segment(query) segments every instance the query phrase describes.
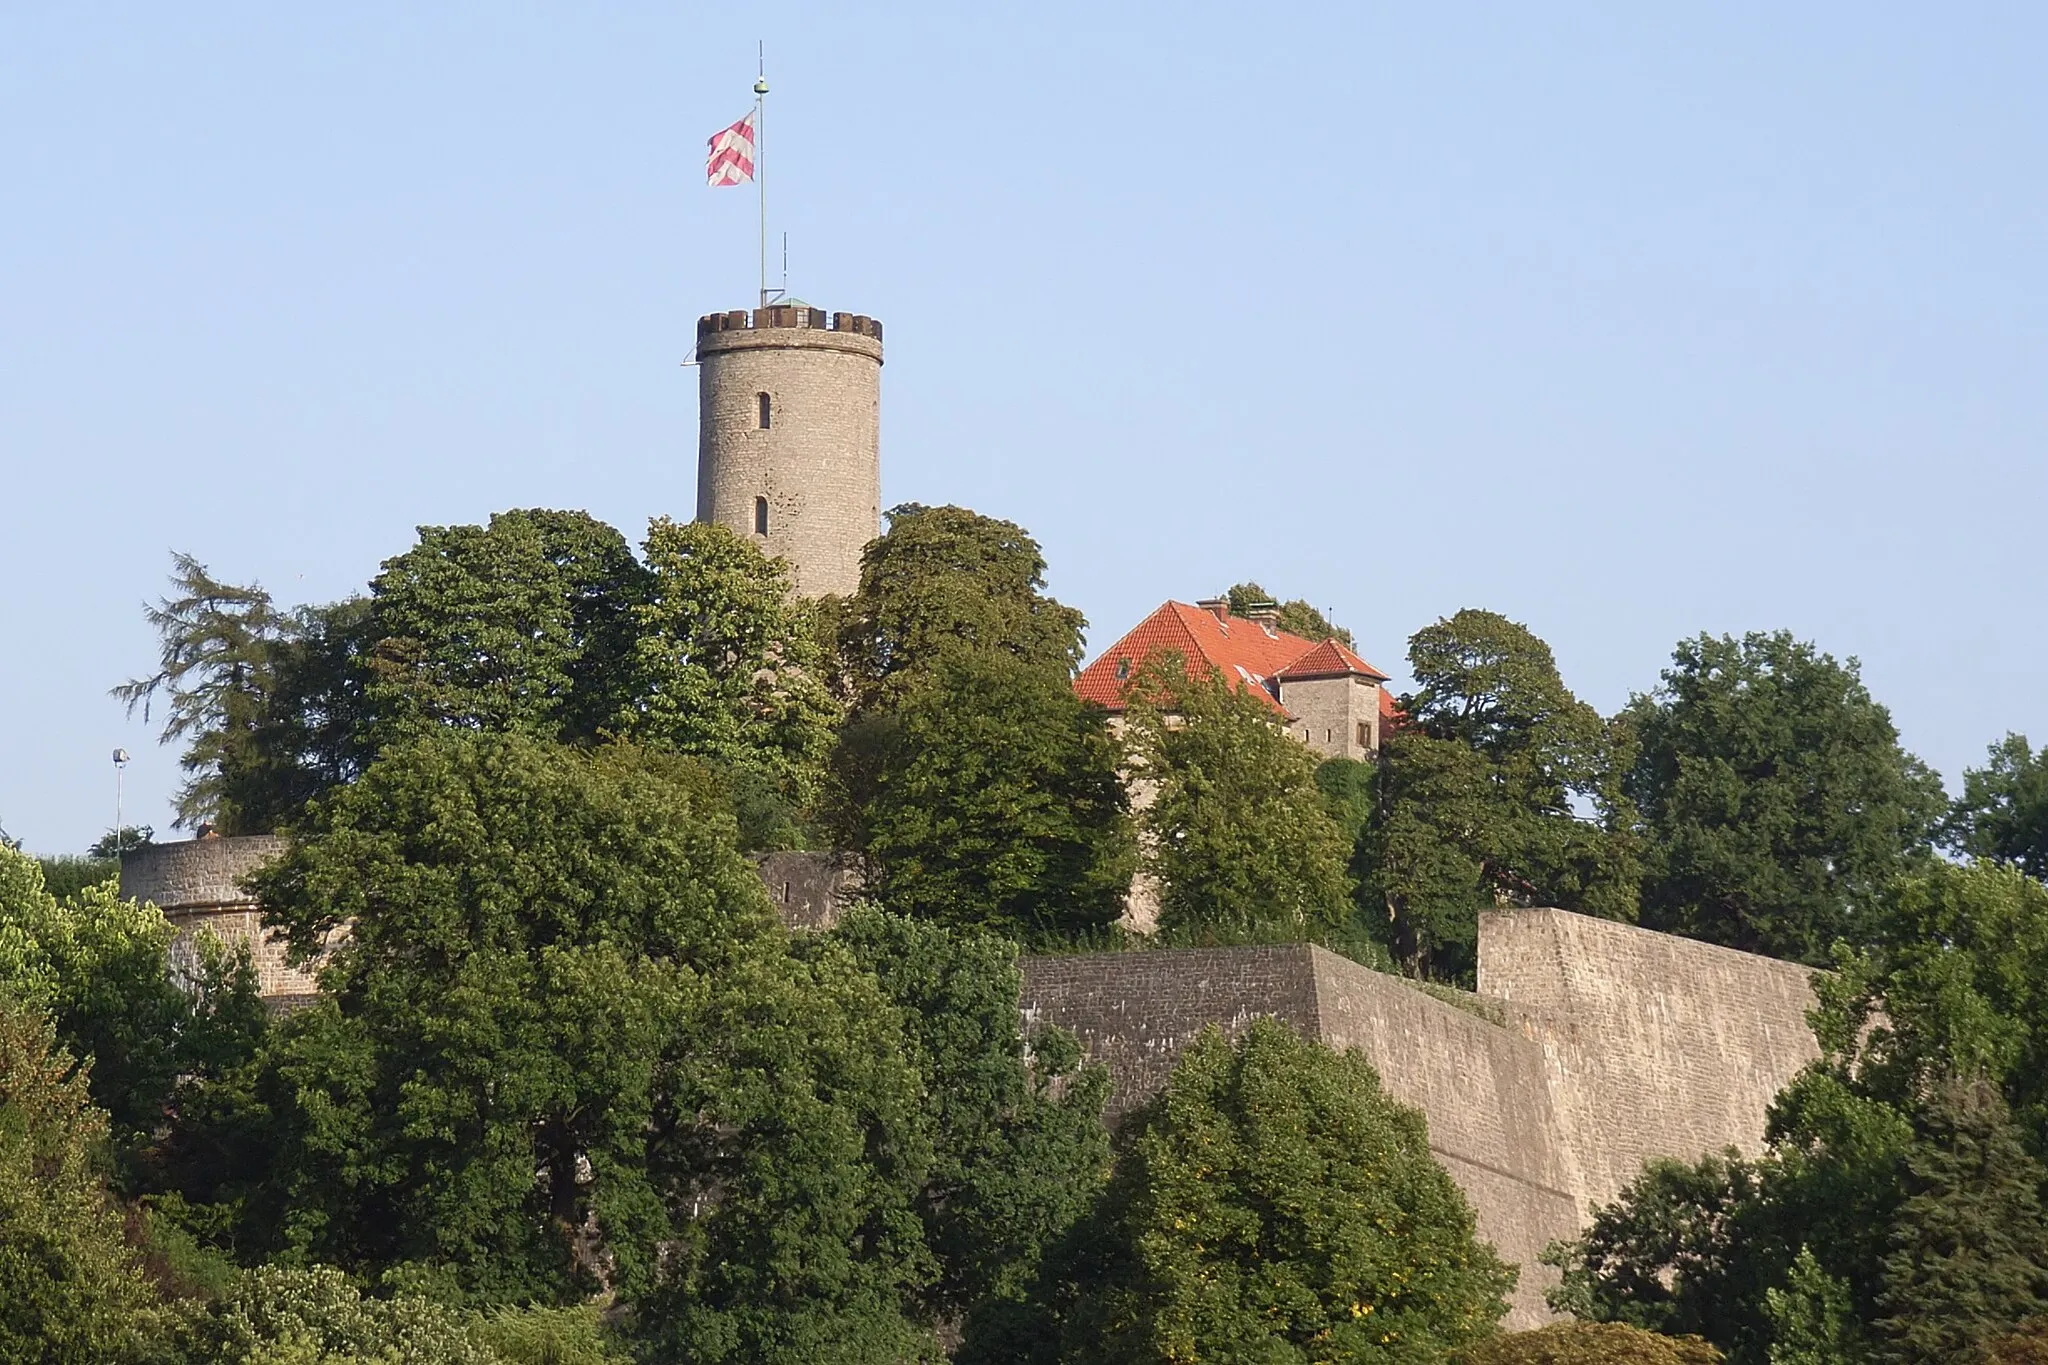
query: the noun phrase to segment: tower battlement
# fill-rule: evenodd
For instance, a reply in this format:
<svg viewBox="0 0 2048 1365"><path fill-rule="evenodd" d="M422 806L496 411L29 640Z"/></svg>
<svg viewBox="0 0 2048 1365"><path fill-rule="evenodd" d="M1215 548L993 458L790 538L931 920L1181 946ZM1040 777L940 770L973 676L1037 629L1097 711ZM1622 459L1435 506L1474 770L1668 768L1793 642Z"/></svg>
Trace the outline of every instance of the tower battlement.
<svg viewBox="0 0 2048 1365"><path fill-rule="evenodd" d="M809 329L870 338L879 344L883 338L882 323L868 316L846 312L831 312L802 304L780 304L761 307L751 312L744 309L708 314L698 319L697 336L700 344L726 333L779 329Z"/></svg>

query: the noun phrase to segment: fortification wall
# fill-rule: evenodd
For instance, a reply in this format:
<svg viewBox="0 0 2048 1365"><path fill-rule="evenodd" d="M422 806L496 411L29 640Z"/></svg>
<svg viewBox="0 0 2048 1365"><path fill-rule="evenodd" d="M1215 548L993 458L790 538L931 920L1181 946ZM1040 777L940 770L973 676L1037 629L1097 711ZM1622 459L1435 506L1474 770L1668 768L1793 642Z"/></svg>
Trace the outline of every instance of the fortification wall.
<svg viewBox="0 0 2048 1365"><path fill-rule="evenodd" d="M1027 1023L1066 1027L1112 1075L1111 1119L1120 1119L1162 1086L1180 1050L1212 1022L1234 1037L1259 1016L1275 1017L1335 1047L1358 1049L1373 1063L1389 1093L1425 1113L1432 1149L1474 1204L1480 1233L1521 1270L1509 1323L1533 1326L1549 1317L1542 1297L1556 1273L1535 1263L1544 1245L1577 1234L1593 1204L1610 1202L1652 1156L1691 1159L1730 1146L1752 1153L1761 1147L1769 1101L1817 1052L1804 1018L1813 1001L1809 971L1795 966L1552 909L1485 914L1480 925L1480 993L1460 1007L1310 946L1137 952L1025 960L1023 1005Z"/></svg>
<svg viewBox="0 0 2048 1365"><path fill-rule="evenodd" d="M1610 1202L1652 1156L1694 1158L1731 1146L1752 1154L1761 1149L1771 1099L1819 1052L1805 1017L1815 1002L1809 968L1551 908L1484 913L1479 926L1480 994L1509 1004L1511 1025L1541 1050L1548 1082L1577 1174L1580 1202Z"/></svg>
<svg viewBox="0 0 2048 1365"><path fill-rule="evenodd" d="M1542 1292L1555 1277L1534 1262L1544 1245L1577 1230L1578 1214L1539 1049L1519 1034L1314 946L1291 946L1170 950L1025 959L1023 1005L1027 1028L1050 1022L1075 1033L1091 1058L1107 1066L1112 1077L1111 1119L1120 1119L1162 1086L1180 1051L1212 1023L1235 1037L1259 1017L1280 1018L1308 1037L1365 1053L1393 1097L1424 1111L1432 1150L1472 1201L1480 1233L1521 1270L1509 1321L1528 1326L1547 1319Z"/></svg>
<svg viewBox="0 0 2048 1365"><path fill-rule="evenodd" d="M172 969L188 978L197 968L196 937L206 931L228 946L248 945L261 996L273 1006L285 1006L312 998L317 992L316 968L302 968L287 961L284 939L265 932L254 896L242 887L241 880L283 852L286 842L279 836L260 835L155 844L122 853L119 894L158 906L175 931L170 951Z"/></svg>

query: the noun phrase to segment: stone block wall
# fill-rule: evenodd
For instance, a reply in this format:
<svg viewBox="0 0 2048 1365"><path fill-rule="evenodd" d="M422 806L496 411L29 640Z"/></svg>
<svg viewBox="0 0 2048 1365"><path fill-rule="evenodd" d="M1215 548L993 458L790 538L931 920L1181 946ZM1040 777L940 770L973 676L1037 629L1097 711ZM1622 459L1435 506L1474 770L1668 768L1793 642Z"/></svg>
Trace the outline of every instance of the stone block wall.
<svg viewBox="0 0 2048 1365"><path fill-rule="evenodd" d="M1379 685L1366 677L1341 676L1281 682L1279 701L1297 718L1288 731L1323 758L1371 759L1379 749Z"/></svg>
<svg viewBox="0 0 2048 1365"><path fill-rule="evenodd" d="M122 853L120 895L157 905L176 932L170 950L173 970L188 974L196 968L196 936L209 932L228 946L248 945L260 993L275 1008L310 999L317 993L316 968L300 967L287 961L284 941L264 930L254 896L241 885L244 878L283 852L285 841L279 836L214 837L151 845Z"/></svg>
<svg viewBox="0 0 2048 1365"><path fill-rule="evenodd" d="M1804 1019L1812 1000L1809 972L1799 967L1559 911L1529 910L1485 915L1480 926L1480 992L1463 1008L1312 946L1153 951L1025 959L1023 1003L1027 1027L1048 1022L1069 1029L1112 1077L1111 1119L1120 1119L1162 1086L1181 1050L1210 1023L1235 1036L1257 1017L1278 1017L1308 1036L1365 1054L1392 1096L1424 1112L1432 1150L1473 1203L1480 1233L1521 1270L1509 1324L1531 1326L1548 1318L1543 1296L1556 1274L1535 1261L1547 1243L1577 1234L1593 1204L1609 1202L1653 1155L1692 1159L1731 1145L1751 1153L1761 1147L1768 1101L1817 1053Z"/></svg>
<svg viewBox="0 0 2048 1365"><path fill-rule="evenodd" d="M1809 968L1551 908L1490 912L1480 917L1479 992L1510 1005L1512 1026L1540 1048L1568 1148L1574 1153L1582 1201L1609 1202L1652 1156L1696 1157L1731 1145L1752 1155L1761 1148L1769 1104L1780 1089L1819 1054L1806 1017L1815 1004Z"/></svg>
<svg viewBox="0 0 2048 1365"><path fill-rule="evenodd" d="M830 852L784 851L756 855L755 863L776 911L787 927L794 930L826 930L835 926L847 901L861 890L859 871L842 855Z"/></svg>
<svg viewBox="0 0 2048 1365"><path fill-rule="evenodd" d="M795 305L708 315L698 324L699 418L697 520L724 525L791 563L799 596L850 595L858 588L861 551L880 528L879 384L882 361L881 325L868 317ZM766 532L759 532L756 503L766 504ZM763 426L761 403L766 396L768 422Z"/></svg>

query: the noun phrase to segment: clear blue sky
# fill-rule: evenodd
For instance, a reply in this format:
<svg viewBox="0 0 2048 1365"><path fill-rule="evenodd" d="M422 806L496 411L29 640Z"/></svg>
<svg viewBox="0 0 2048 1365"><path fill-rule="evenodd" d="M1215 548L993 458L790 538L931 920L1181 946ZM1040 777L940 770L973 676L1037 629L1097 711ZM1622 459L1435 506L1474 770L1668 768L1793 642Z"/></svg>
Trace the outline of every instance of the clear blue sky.
<svg viewBox="0 0 2048 1365"><path fill-rule="evenodd" d="M884 501L954 501L1020 521L1046 546L1055 592L1085 610L1098 649L1165 597L1196 598L1246 576L1327 607L1395 674L1412 630L1468 604L1510 613L1553 644L1569 684L1606 712L1651 684L1681 635L1783 627L1856 657L1913 748L1955 781L2008 728L2048 738L2041 534L2047 490L2048 10L2038 5L1356 6L77 5L15 0L0 19L0 823L38 852L78 850L113 820L112 747L129 747L128 816L166 828L176 757L105 694L154 659L139 603L160 591L172 548L295 603L351 593L423 523L476 521L509 506L585 507L638 539L649 515L693 512L695 316L750 302L755 267L752 193L702 186L704 140L747 108L757 36L769 44L769 205L801 296L885 320Z"/></svg>

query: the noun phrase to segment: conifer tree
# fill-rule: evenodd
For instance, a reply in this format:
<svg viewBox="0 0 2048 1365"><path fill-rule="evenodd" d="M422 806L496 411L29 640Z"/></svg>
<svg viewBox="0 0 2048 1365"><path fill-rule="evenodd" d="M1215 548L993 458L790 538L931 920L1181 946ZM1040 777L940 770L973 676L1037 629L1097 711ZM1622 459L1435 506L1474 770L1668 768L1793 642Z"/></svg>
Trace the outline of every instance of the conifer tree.
<svg viewBox="0 0 2048 1365"><path fill-rule="evenodd" d="M1929 1365L1968 1359L1982 1343L2048 1310L2048 1222L2044 1222L2040 1191L2048 1171L2027 1151L1997 1089L1981 1078L1951 1079L1937 1085L1921 1116L1920 1135L1907 1159L1906 1197L1894 1220L1878 1306L1887 1359L1901 1365Z"/></svg>

